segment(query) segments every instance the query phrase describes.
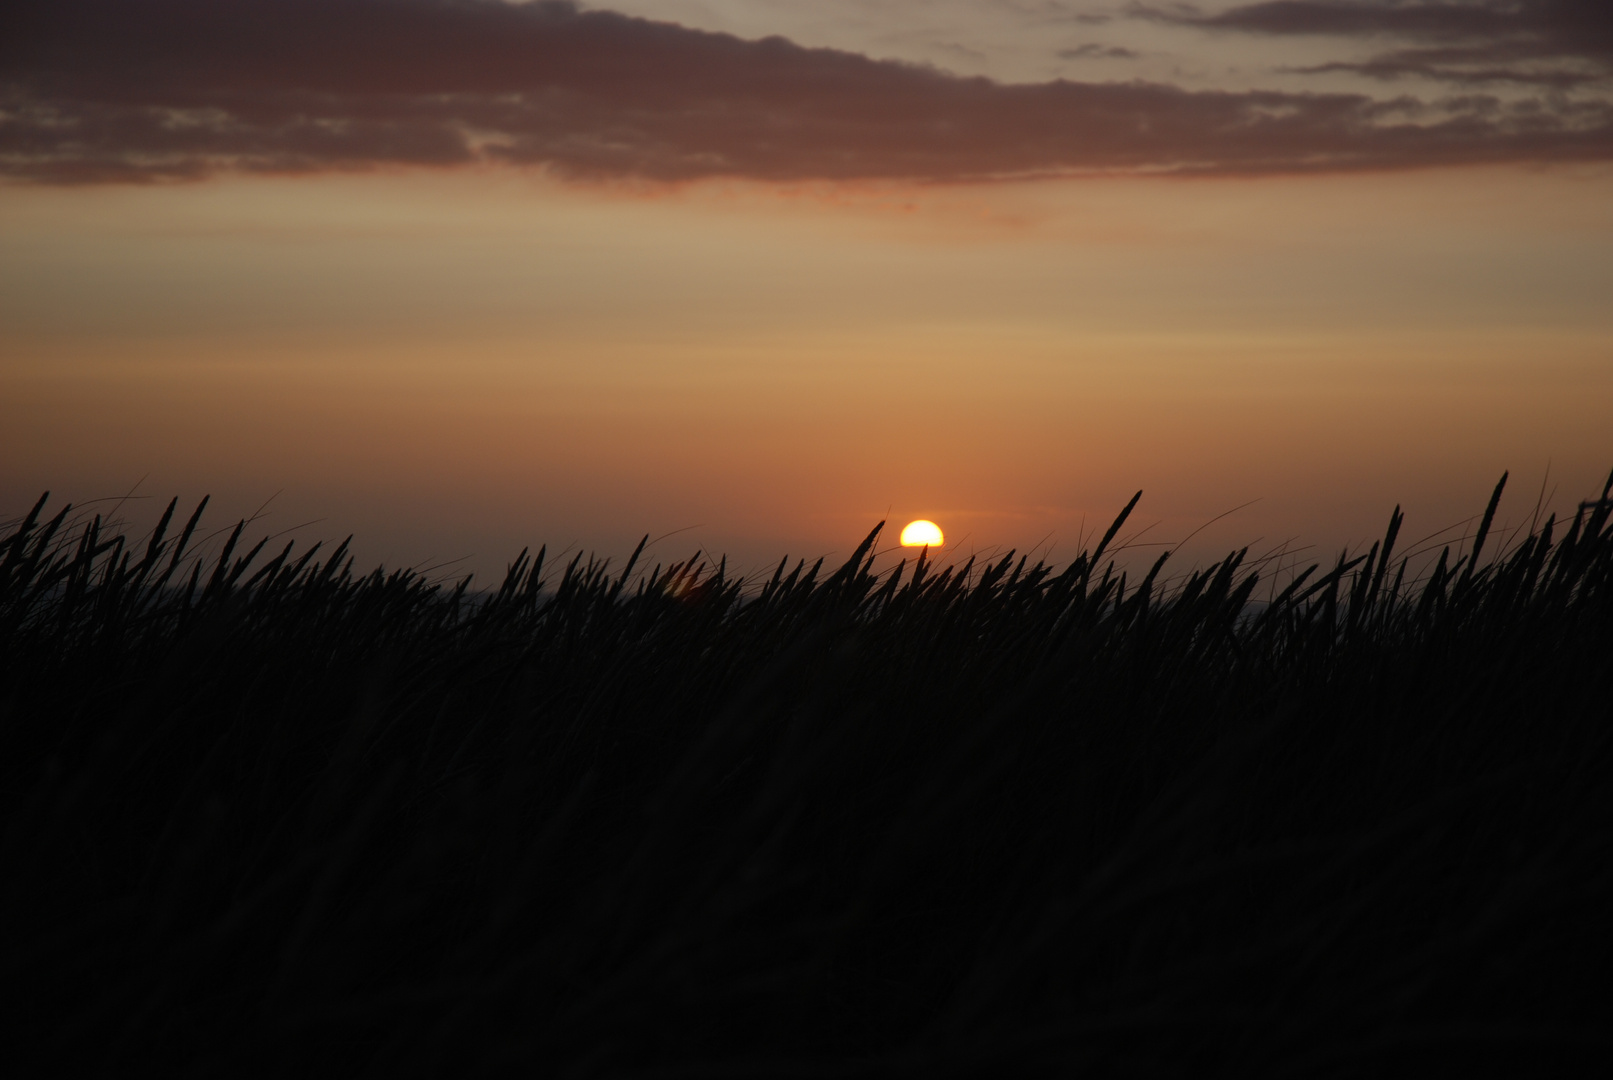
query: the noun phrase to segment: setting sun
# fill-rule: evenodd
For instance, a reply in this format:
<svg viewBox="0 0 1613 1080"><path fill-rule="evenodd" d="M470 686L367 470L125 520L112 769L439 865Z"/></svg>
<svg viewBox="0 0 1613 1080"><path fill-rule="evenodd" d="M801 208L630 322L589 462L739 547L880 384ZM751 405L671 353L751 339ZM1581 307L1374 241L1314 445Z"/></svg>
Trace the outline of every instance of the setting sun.
<svg viewBox="0 0 1613 1080"><path fill-rule="evenodd" d="M944 544L942 530L933 522L921 519L909 523L902 531L900 541L903 546L916 547L940 547Z"/></svg>

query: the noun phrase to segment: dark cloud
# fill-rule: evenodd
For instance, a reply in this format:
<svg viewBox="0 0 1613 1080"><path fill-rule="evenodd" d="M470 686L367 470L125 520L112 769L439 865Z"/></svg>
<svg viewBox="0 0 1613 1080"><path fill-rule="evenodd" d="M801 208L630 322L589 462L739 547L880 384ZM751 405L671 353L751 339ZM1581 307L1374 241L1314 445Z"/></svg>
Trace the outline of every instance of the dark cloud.
<svg viewBox="0 0 1613 1080"><path fill-rule="evenodd" d="M1143 6L1132 7L1131 13L1153 19L1215 28L1272 34L1387 35L1444 38L1491 36L1508 31L1516 22L1515 5L1480 1L1469 3L1406 3L1393 0L1272 0L1262 3L1236 7L1208 17L1189 5L1173 9L1156 9Z"/></svg>
<svg viewBox="0 0 1613 1080"><path fill-rule="evenodd" d="M1344 72L1382 80L1395 80L1411 77L1419 77L1454 83L1486 83L1509 82L1527 85L1565 89L1588 86L1604 81L1606 76L1568 71L1547 71L1505 67L1457 67L1426 61L1409 51L1362 62L1337 62L1280 69L1286 72L1301 74Z"/></svg>
<svg viewBox="0 0 1613 1080"><path fill-rule="evenodd" d="M1088 43L1073 48L1061 49L1056 53L1061 59L1134 59L1139 55L1129 48Z"/></svg>
<svg viewBox="0 0 1613 1080"><path fill-rule="evenodd" d="M573 177L961 180L1087 171L1255 174L1485 162L1613 159L1613 108L1529 102L1480 109L1453 102L1388 108L1363 95L1187 91L1169 85L1066 82L1011 86L772 38L753 42L551 1L514 6L492 0L55 0L0 12L0 175L55 183L197 177L223 170L284 172L499 161L543 166Z"/></svg>
<svg viewBox="0 0 1613 1080"><path fill-rule="evenodd" d="M1267 35L1317 35L1402 42L1402 46L1363 62L1321 64L1298 70L1313 72L1347 71L1375 78L1392 79L1416 76L1458 83L1508 82L1565 88L1613 80L1613 13L1607 0L1478 0L1422 3L1399 0L1272 0L1206 15L1193 8L1161 9L1135 5L1129 12L1136 17L1208 29Z"/></svg>

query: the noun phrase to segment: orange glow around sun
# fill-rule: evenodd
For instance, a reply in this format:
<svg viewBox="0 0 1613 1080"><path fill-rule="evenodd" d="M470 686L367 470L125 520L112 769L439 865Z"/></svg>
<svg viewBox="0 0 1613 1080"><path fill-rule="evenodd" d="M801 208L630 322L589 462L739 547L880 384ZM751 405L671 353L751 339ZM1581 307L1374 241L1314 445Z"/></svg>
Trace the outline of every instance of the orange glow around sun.
<svg viewBox="0 0 1613 1080"><path fill-rule="evenodd" d="M921 519L908 523L901 532L900 541L903 546L914 547L933 547L938 548L943 545L943 535L941 529L933 522Z"/></svg>

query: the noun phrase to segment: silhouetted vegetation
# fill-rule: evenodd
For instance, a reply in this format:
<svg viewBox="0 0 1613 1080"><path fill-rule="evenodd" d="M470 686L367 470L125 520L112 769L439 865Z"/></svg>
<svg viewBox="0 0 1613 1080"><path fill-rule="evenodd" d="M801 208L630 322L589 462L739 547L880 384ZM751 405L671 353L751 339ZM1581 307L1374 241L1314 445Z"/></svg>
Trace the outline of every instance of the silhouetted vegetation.
<svg viewBox="0 0 1613 1080"><path fill-rule="evenodd" d="M65 1072L286 1075L881 1076L1362 1073L1408 1063L1441 1068L1607 1061L1609 911L1613 911L1612 483L1565 523L1550 517L1503 545L1492 532L1500 486L1474 536L1423 566L1397 555L1398 511L1380 544L1280 579L1242 552L1168 582L1159 563L1130 585L1109 554L1122 523L1063 569L1014 557L938 569L925 560L875 575L872 534L839 569L796 564L748 585L700 558L667 567L520 556L495 594L405 570L357 574L345 548L243 547L244 522L206 561L192 552L202 508L136 539L40 505L0 539L0 745L6 974L15 1042Z"/></svg>

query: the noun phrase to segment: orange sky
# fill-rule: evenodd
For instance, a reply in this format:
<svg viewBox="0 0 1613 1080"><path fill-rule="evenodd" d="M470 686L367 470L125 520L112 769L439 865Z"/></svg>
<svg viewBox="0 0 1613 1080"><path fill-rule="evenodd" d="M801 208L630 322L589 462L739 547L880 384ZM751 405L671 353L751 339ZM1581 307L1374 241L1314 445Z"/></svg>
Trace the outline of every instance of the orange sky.
<svg viewBox="0 0 1613 1080"><path fill-rule="evenodd" d="M1329 546L1367 536L1398 500L1428 532L1472 513L1502 468L1531 485L1550 467L1566 498L1580 498L1613 462L1613 316L1602 299L1613 280L1613 206L1606 172L1489 170L1307 180L1119 181L991 187L778 190L718 183L669 192L596 191L506 173L238 181L150 188L11 189L0 204L6 412L3 482L8 509L49 486L67 497L214 492L222 514L243 514L278 491L272 525L322 518L314 533L359 531L367 553L401 562L472 555L482 567L533 541L624 549L640 535L694 526L679 542L730 551L745 562L843 549L879 517L933 517L966 547L1030 546L1049 536L1067 548L1140 486L1150 538L1175 539L1222 511L1261 498L1202 537L1214 547L1293 536Z"/></svg>
<svg viewBox="0 0 1613 1080"><path fill-rule="evenodd" d="M1176 541L1223 511L1259 499L1199 535L1187 555L1207 559L1244 543L1313 545L1319 553L1375 535L1401 502L1413 538L1475 515L1503 468L1515 479L1502 517L1528 517L1549 464L1559 510L1599 488L1613 457L1613 166L1562 161L1226 178L1068 177L1043 180L557 178L544 167L386 165L255 178L228 171L186 182L0 186L0 517L20 513L44 488L76 501L139 491L136 519L171 495L214 494L217 526L275 497L263 527L315 538L357 532L360 558L412 564L467 557L464 566L491 573L529 542L625 554L641 535L684 530L656 547L662 559L725 550L742 569L850 549L876 519L934 518L955 553L1048 545L1057 561L1143 487L1140 543Z"/></svg>

